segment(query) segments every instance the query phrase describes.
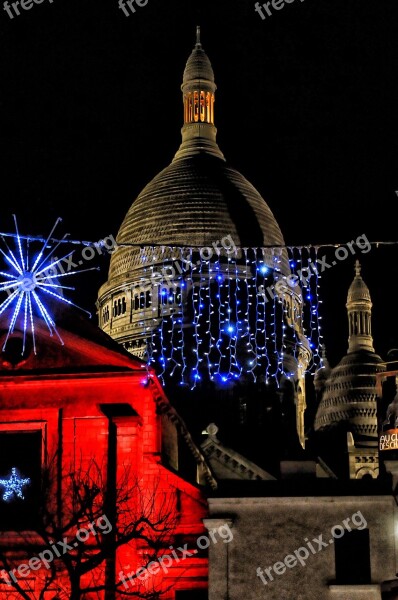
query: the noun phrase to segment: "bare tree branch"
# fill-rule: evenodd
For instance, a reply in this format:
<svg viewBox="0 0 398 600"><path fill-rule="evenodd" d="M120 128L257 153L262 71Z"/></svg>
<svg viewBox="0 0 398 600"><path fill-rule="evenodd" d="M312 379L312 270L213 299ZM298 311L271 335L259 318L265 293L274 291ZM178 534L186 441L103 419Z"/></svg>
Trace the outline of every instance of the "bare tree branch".
<svg viewBox="0 0 398 600"><path fill-rule="evenodd" d="M138 545L142 554L143 568L158 558L172 538L177 522L173 495L162 488L160 480L144 481L129 467L123 467L117 479L116 489L110 495L106 485L105 468L94 460L80 460L80 464L72 466L59 476L57 472L57 457L55 456L42 471L42 502L36 532L22 532L19 546L26 561L46 551L52 554L53 558L47 562L48 568L35 571L34 590L27 589L27 581L20 577L15 581L9 577L9 584L22 600L44 600L47 591L55 590L56 598L79 600L85 594L97 594L100 599L103 592L112 591L120 597L134 597L146 600L158 600L166 590L125 589L120 581L107 577L105 567L109 559L115 559L119 548L133 544ZM0 537L0 566L9 573L24 561L21 557L10 559L11 552L2 547ZM62 507L57 506L56 488L60 480L62 488ZM92 582L87 584L87 577L90 573ZM113 498L113 507L110 502L109 497Z"/></svg>

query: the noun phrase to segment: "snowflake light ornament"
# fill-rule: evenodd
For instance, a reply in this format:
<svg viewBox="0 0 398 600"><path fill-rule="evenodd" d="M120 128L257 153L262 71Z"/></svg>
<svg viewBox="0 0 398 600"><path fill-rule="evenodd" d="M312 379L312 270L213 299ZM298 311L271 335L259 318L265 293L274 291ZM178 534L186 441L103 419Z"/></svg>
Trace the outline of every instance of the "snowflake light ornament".
<svg viewBox="0 0 398 600"><path fill-rule="evenodd" d="M11 471L10 479L0 479L0 486L4 487L5 489L2 499L5 501L9 501L14 495L21 499L24 499L22 488L30 483L30 478L23 478L23 479L18 476L17 470L14 466Z"/></svg>
<svg viewBox="0 0 398 600"><path fill-rule="evenodd" d="M16 241L16 248L14 252L9 246L5 238L6 234L1 234L0 237L5 246L6 252L0 247L1 254L10 268L10 272L0 271L0 276L6 279L0 282L0 291L7 291L8 297L0 305L0 315L9 307L13 307L7 335L1 351L5 350L9 337L13 332L19 316L23 319L22 327L23 333L22 355L26 346L26 335L30 329L34 351L36 355L35 328L35 317L43 319L52 337L54 332L63 346L64 343L58 331L54 320L45 304L45 299L49 296L69 305L74 306L91 316L92 315L59 293L66 289L73 290L74 288L58 284L59 278L90 270L97 270L92 268L76 271L63 272L56 267L74 252L72 251L58 259L52 257L57 248L66 240L68 233L60 240L52 240L54 231L61 219L57 219L50 233L46 239L23 236L19 234L16 216L13 214L16 232L13 236ZM32 253L31 244L39 241L42 245L38 255Z"/></svg>

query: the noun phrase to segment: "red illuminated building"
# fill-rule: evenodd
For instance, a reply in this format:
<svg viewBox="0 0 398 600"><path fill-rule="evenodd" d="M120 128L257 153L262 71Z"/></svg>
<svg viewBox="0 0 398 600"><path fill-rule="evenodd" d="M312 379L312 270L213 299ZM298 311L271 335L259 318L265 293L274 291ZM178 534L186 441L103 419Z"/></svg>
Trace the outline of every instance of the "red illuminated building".
<svg viewBox="0 0 398 600"><path fill-rule="evenodd" d="M65 598L118 598L120 592L138 592L149 598L157 598L163 589L162 598L207 598L207 546L205 538L197 545L197 540L206 533L202 520L206 515L206 503L203 490L214 484L200 451L193 442L182 420L171 406L154 374L89 321L76 313L55 308L58 331L65 345L55 336L50 337L44 322L38 319L35 325L36 354L29 335L23 352L23 332L17 325L4 347L10 321L6 311L2 316L0 336L1 353L0 364L0 565L3 570L0 586L0 598L58 599ZM72 547L65 555L62 540Z"/></svg>

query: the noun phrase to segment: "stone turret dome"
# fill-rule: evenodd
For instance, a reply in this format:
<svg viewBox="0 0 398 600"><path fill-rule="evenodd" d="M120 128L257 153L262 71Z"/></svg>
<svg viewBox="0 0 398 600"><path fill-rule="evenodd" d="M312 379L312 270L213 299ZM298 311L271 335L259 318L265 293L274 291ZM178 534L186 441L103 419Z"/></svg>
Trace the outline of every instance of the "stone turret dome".
<svg viewBox="0 0 398 600"><path fill-rule="evenodd" d="M371 303L371 298L369 289L362 278L360 272L360 268L359 261L357 261L355 270L356 270L355 278L349 288L347 298L347 305L352 303L359 302Z"/></svg>
<svg viewBox="0 0 398 600"><path fill-rule="evenodd" d="M332 370L324 385L324 391L317 412L314 425L315 431L327 430L333 427L345 425L353 435L356 442L366 439L377 439L377 405L376 374L385 370L385 366L380 356L376 354L373 348L373 339L371 333L371 310L372 304L369 290L360 274L360 266L357 260L355 267L355 277L348 291L347 304L349 328L349 342L347 355Z"/></svg>
<svg viewBox="0 0 398 600"><path fill-rule="evenodd" d="M315 431L326 429L345 423L353 434L356 441L365 438L377 439L377 410L376 373L384 371L384 363L379 355L365 350L347 354L332 371L326 383L324 393L317 412L315 422Z"/></svg>
<svg viewBox="0 0 398 600"><path fill-rule="evenodd" d="M213 69L210 61L207 55L203 49L200 40L200 29L197 27L197 37L196 44L189 57L186 64L183 75L183 86L193 80L197 80L206 81L214 84L215 81Z"/></svg>

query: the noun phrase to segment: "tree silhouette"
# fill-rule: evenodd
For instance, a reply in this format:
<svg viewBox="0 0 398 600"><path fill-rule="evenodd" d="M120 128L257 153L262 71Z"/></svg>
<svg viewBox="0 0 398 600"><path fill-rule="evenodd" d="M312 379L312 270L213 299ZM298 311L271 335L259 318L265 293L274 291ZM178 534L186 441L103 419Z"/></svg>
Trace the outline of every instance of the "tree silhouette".
<svg viewBox="0 0 398 600"><path fill-rule="evenodd" d="M143 577L149 563L158 561L164 549L170 545L177 523L175 498L169 488L162 488L160 477L144 480L129 466L111 474L107 466L100 465L93 459L83 460L60 473L58 455L42 471L40 510L33 531L0 532L0 597L9 599L40 600L80 600L84 598L107 600L128 597L156 600L166 591L160 577ZM121 563L121 555L126 562L135 562L135 573L129 576L128 585L117 574L127 566Z"/></svg>

